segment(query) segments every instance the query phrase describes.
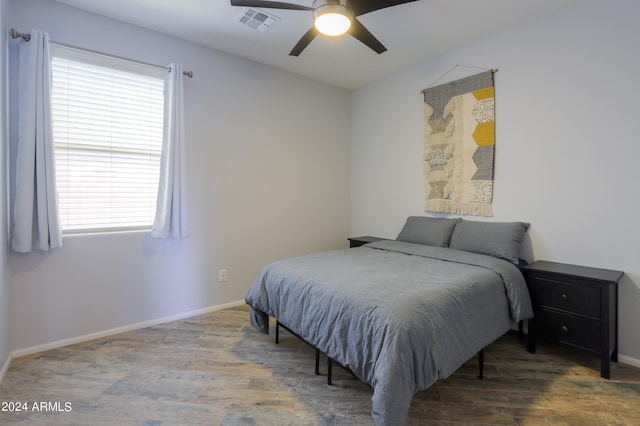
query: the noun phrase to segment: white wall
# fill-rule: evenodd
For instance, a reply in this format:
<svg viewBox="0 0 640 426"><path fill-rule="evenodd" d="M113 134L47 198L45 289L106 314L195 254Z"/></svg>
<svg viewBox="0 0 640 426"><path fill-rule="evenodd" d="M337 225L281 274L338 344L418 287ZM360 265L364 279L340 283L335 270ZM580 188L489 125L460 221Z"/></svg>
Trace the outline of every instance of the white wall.
<svg viewBox="0 0 640 426"><path fill-rule="evenodd" d="M635 0L584 0L550 15L418 65L389 78L356 91L352 96L352 233L395 238L408 215L425 215L422 164L423 103L419 92L456 64L500 69L496 76L496 147L494 217L486 220L505 221L518 220L531 222L525 255L528 259L542 259L626 271L619 288L619 349L623 360L640 365L640 234L636 219L640 206L640 146L637 129L640 93L637 71L640 67L639 30L640 3ZM439 82L449 81L481 71L460 68Z"/></svg>
<svg viewBox="0 0 640 426"><path fill-rule="evenodd" d="M23 32L33 28L48 31L52 40L156 64L179 62L194 72L194 78L185 82L187 123L191 237L184 240L152 240L145 234L73 237L64 238L64 247L49 253L11 254L9 259L11 287L11 348L16 352L78 336L243 300L247 289L265 264L275 259L346 246L350 230L350 92L214 50L43 0L10 0L9 5L9 25ZM228 269L229 280L225 285L217 283L218 269ZM321 128L318 123L334 123Z"/></svg>
<svg viewBox="0 0 640 426"><path fill-rule="evenodd" d="M7 240L6 236L7 228L6 179L6 129L5 124L6 100L5 79L6 71L5 48L7 36L6 16L7 4L7 0L0 0L0 44L2 53L0 55L0 140L2 141L0 151L0 196L0 237L4 243L0 243L0 380L2 379L3 373L3 369L9 357L10 351L10 289L7 259Z"/></svg>

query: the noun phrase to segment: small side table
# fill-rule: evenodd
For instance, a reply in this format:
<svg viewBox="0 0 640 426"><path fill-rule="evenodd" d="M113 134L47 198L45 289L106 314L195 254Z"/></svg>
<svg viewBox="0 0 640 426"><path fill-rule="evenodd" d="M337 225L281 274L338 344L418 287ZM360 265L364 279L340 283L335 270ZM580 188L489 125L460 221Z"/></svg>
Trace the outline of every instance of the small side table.
<svg viewBox="0 0 640 426"><path fill-rule="evenodd" d="M554 341L569 347L601 356L601 377L610 379L610 361L617 361L618 349L618 282L625 273L618 271L544 261L537 261L524 267L525 276L533 304L534 316L528 323L528 351L535 353L536 338Z"/></svg>
<svg viewBox="0 0 640 426"><path fill-rule="evenodd" d="M385 238L374 237L370 236L362 236L360 237L352 237L347 239L350 241L350 248L358 247L364 245L364 244L378 241L385 240Z"/></svg>

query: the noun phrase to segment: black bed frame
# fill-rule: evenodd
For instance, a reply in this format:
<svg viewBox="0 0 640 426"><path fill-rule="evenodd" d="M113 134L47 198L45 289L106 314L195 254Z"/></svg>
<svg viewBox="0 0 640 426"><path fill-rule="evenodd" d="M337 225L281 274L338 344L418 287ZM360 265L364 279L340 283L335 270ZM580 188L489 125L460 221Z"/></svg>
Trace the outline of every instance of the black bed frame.
<svg viewBox="0 0 640 426"><path fill-rule="evenodd" d="M320 361L320 350L316 347L308 342L299 335L286 326L281 323L276 319L275 338L275 343L279 345L279 328L281 327L308 345L315 349L315 375L320 375L319 365ZM344 366L335 360L327 356L327 384L332 386L332 367L334 363L349 373L356 378L357 377L352 370ZM481 349L478 354L479 364L479 372L478 377L481 381L483 379L484 361L484 349Z"/></svg>

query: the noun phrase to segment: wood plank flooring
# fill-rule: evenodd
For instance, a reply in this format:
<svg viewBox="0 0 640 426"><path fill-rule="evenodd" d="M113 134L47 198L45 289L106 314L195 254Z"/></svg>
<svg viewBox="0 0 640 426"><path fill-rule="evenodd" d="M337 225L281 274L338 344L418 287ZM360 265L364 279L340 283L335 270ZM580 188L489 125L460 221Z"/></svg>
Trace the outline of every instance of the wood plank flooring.
<svg viewBox="0 0 640 426"><path fill-rule="evenodd" d="M281 344L275 345L273 336L261 335L249 325L247 307L238 307L65 347L19 358L13 360L0 387L0 424L35 425L373 425L370 415L372 390L338 367L333 370L333 386L326 385L326 363L323 355L320 376L314 374L315 351L284 330L281 334ZM509 333L485 349L485 380L477 380L477 359L471 360L452 376L415 395L409 414L407 425L600 425L613 424L640 425L640 369L621 364L612 364L612 380L599 378L599 361L596 357L578 355L553 345L538 343L538 354L528 354L524 340L518 340L517 333ZM27 402L27 411L10 411L12 404Z"/></svg>

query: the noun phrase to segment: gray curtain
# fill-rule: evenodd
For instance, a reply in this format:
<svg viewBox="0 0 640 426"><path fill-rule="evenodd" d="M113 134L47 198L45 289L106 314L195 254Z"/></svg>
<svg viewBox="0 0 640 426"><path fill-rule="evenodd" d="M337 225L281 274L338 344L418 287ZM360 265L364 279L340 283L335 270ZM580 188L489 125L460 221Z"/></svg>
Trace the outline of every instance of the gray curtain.
<svg viewBox="0 0 640 426"><path fill-rule="evenodd" d="M18 91L11 94L14 104L12 111L16 116L11 119L12 129L12 184L12 230L11 247L13 251L25 253L35 249L44 251L62 246L62 233L59 218L55 176L55 164L51 108L51 60L48 33L32 30L30 41L17 40L18 48L19 66L11 68L17 73Z"/></svg>
<svg viewBox="0 0 640 426"><path fill-rule="evenodd" d="M165 120L159 185L155 220L150 235L155 238L184 238L190 235L187 206L186 140L185 136L183 86L184 78L182 66L178 64L172 63L165 81Z"/></svg>

